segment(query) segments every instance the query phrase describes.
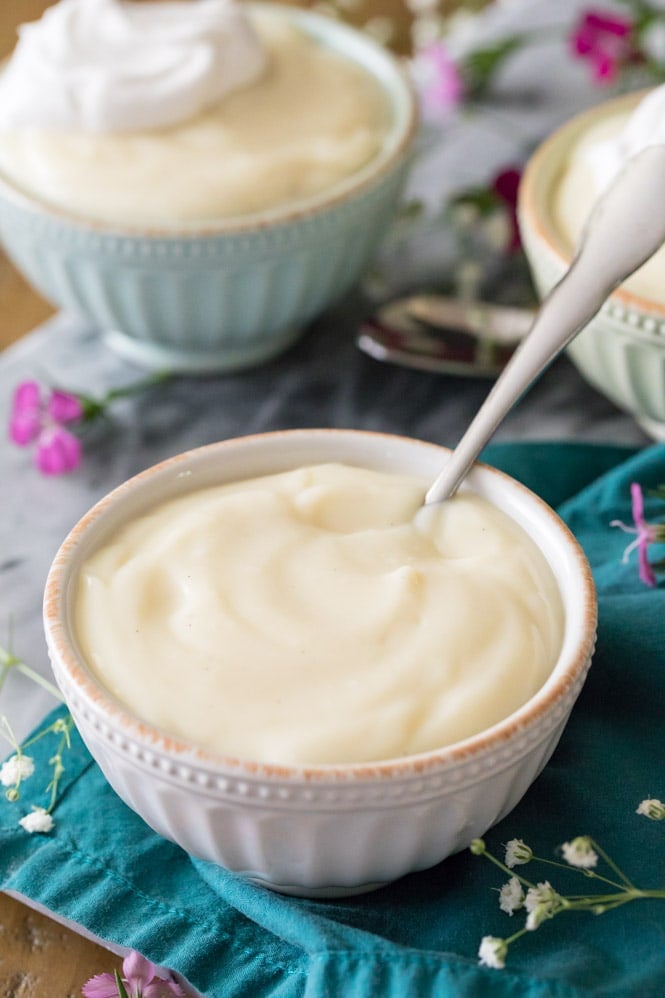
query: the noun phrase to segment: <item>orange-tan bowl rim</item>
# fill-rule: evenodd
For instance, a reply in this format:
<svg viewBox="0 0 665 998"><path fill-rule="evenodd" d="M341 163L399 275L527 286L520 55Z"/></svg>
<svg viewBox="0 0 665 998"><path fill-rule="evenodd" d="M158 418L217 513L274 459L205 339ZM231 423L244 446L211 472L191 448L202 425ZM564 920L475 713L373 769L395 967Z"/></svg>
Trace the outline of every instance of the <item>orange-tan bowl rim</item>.
<svg viewBox="0 0 665 998"><path fill-rule="evenodd" d="M558 229L550 213L543 208L541 176L550 159L564 156L566 151L585 130L602 116L630 111L647 92L641 91L622 95L595 106L571 118L552 133L534 152L527 162L520 184L518 199L519 214L527 221L536 236L560 263L562 271L570 265L573 256L572 249ZM611 300L631 310L665 318L665 303L658 302L621 287L612 293ZM548 186L557 183L559 169Z"/></svg>
<svg viewBox="0 0 665 998"><path fill-rule="evenodd" d="M447 454L449 449L438 445L395 435L367 431L316 429L276 431L227 440L192 449L162 461L127 480L98 501L75 525L57 553L48 576L44 599L44 621L47 634L68 680L87 704L103 716L106 723L151 749L221 773L230 771L278 781L384 780L417 776L439 768L447 768L501 748L548 714L586 671L595 645L597 614L596 591L590 567L582 548L570 530L550 507L530 490L503 472L486 464L476 464L479 473L492 476L494 483L515 489L544 517L554 524L571 557L581 585L584 623L574 652L562 663L560 657L545 685L521 707L508 717L480 733L445 747L413 755L366 763L284 765L214 753L165 732L135 716L97 680L72 645L65 617L66 586L74 572L70 571L71 558L82 538L113 505L146 484L158 473L185 465L193 456L219 453L223 459L224 449L240 444L276 440L287 442L297 436L363 436L379 443L401 441Z"/></svg>

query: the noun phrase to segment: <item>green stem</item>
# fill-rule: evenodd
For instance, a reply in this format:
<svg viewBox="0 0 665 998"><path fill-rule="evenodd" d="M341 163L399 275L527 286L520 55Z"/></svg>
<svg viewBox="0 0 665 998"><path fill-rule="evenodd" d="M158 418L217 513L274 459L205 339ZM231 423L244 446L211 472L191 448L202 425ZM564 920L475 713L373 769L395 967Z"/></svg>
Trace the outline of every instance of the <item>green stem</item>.
<svg viewBox="0 0 665 998"><path fill-rule="evenodd" d="M136 394L148 388L168 380L172 375L166 371L160 371L133 383L108 390L104 395L98 398L81 393L74 393L82 405L83 409L81 424L88 424L107 414L107 410L112 402L118 399Z"/></svg>
<svg viewBox="0 0 665 998"><path fill-rule="evenodd" d="M117 399L138 393L145 389L167 381L172 377L171 373L167 371L158 371L138 381L128 385L115 388L107 391L100 401L101 406L105 406Z"/></svg>
<svg viewBox="0 0 665 998"><path fill-rule="evenodd" d="M5 714L0 717L0 728L4 729L4 731L0 731L0 733L12 746L17 754L20 752L20 746L9 721Z"/></svg>
<svg viewBox="0 0 665 998"><path fill-rule="evenodd" d="M593 848L608 866L612 869L628 888L632 890L636 889L632 883L617 865L598 844L595 840L590 839Z"/></svg>
<svg viewBox="0 0 665 998"><path fill-rule="evenodd" d="M485 857L510 877L516 877L521 884L529 888L535 887L535 885L496 858L493 854L488 851L484 851L481 855Z"/></svg>
<svg viewBox="0 0 665 998"><path fill-rule="evenodd" d="M531 930L527 930L525 926L512 935L504 939L504 942L509 946L518 939L527 934Z"/></svg>
<svg viewBox="0 0 665 998"><path fill-rule="evenodd" d="M0 667L0 692L2 689L5 681L9 673L12 666L4 661Z"/></svg>
<svg viewBox="0 0 665 998"><path fill-rule="evenodd" d="M127 991L118 971L117 968L114 971L116 989L117 987L118 998L129 998Z"/></svg>
<svg viewBox="0 0 665 998"><path fill-rule="evenodd" d="M23 743L23 750L30 747L51 733L64 732L67 742L67 747L69 747L69 733L73 726L73 720L70 713L63 718L59 718L52 724L37 732L34 736Z"/></svg>
<svg viewBox="0 0 665 998"><path fill-rule="evenodd" d="M62 703L65 703L59 689L24 662L8 649L4 648L0 644L0 689L1 691L7 677L13 668L44 689Z"/></svg>
<svg viewBox="0 0 665 998"><path fill-rule="evenodd" d="M9 673L13 668L46 690L58 700L64 702L62 695L55 685L43 677L15 655L14 653L0 645L0 691Z"/></svg>
<svg viewBox="0 0 665 998"><path fill-rule="evenodd" d="M18 659L15 663L15 669L44 689L60 702L65 703L64 699L58 688L52 683L23 662Z"/></svg>
<svg viewBox="0 0 665 998"><path fill-rule="evenodd" d="M633 887L626 879L622 877L623 883L618 883L596 872L596 871L578 867L556 861L534 856L533 859L538 862L568 871L572 871L590 878L606 883L610 886L621 888L624 886ZM603 860L608 863L613 870L615 867L603 853L602 855ZM593 846L597 849L595 842L592 842ZM621 876L620 870L615 871Z"/></svg>

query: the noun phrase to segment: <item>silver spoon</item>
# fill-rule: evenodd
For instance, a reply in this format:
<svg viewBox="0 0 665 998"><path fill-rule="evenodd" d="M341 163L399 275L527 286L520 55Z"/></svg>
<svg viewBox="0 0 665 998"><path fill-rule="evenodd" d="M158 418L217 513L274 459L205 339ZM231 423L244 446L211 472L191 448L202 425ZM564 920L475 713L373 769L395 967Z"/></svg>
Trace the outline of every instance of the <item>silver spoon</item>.
<svg viewBox="0 0 665 998"><path fill-rule="evenodd" d="M542 372L599 310L612 291L655 253L665 239L665 145L655 145L645 149L627 162L617 177L595 205L582 233L576 254L567 272L542 303L530 331L505 368L440 473L426 494L425 504L443 501L454 494L480 452L514 404Z"/></svg>
<svg viewBox="0 0 665 998"><path fill-rule="evenodd" d="M391 301L362 322L357 340L358 347L365 353L379 361L430 372L473 377L497 377L533 324L536 311L526 308L492 304L476 300L458 300L436 294L419 294Z"/></svg>

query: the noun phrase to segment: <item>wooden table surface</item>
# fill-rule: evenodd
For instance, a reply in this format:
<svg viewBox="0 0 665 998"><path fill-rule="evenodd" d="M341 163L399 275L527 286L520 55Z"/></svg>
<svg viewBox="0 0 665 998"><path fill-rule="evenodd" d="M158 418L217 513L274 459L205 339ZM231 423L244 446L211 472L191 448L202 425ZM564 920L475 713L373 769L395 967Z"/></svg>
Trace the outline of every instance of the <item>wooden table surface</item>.
<svg viewBox="0 0 665 998"><path fill-rule="evenodd" d="M31 910L14 899L0 892L0 998L74 998L81 995L81 987L90 976L120 967L120 961L106 950L75 934L48 918ZM4 348L53 314L53 308L31 290L0 251L0 349ZM16 24L39 17L50 0L0 0L0 57L10 51L14 44Z"/></svg>

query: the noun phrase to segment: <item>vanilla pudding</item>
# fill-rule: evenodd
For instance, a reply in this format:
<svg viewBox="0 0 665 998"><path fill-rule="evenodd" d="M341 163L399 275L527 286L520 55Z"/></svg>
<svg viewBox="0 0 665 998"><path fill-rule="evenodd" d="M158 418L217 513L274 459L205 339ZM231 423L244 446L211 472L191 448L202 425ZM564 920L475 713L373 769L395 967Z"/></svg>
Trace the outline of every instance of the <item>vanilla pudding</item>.
<svg viewBox="0 0 665 998"><path fill-rule="evenodd" d="M650 145L665 143L665 87L659 87L640 100L617 109L615 101L609 111L601 105L596 116L572 146L563 166L560 182L553 193L552 218L572 251L595 202L610 184L628 158ZM665 247L661 249L631 277L624 282L622 286L642 297L665 305Z"/></svg>
<svg viewBox="0 0 665 998"><path fill-rule="evenodd" d="M114 0L60 0L37 24L24 26L17 48L0 81L0 171L23 191L67 213L113 225L193 226L219 219L242 217L306 201L355 174L381 152L391 123L389 104L380 84L362 66L321 43L291 21L287 11L253 4L248 10L227 0L143 4Z"/></svg>
<svg viewBox="0 0 665 998"><path fill-rule="evenodd" d="M332 463L202 489L172 499L124 526L85 560L79 572L73 612L77 641L87 662L102 683L135 714L166 732L222 754L280 764L364 762L420 753L464 739L509 716L544 685L560 653L563 631L562 603L554 577L538 547L512 519L482 498L465 490L446 503L421 509L427 482L413 477Z"/></svg>

